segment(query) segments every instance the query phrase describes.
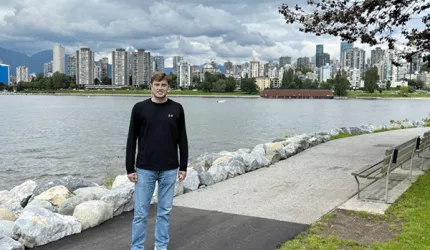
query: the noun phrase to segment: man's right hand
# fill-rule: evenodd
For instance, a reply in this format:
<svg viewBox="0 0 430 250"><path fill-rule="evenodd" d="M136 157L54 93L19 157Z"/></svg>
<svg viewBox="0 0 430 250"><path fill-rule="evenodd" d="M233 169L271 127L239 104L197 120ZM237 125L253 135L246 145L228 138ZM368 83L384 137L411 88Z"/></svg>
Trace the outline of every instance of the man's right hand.
<svg viewBox="0 0 430 250"><path fill-rule="evenodd" d="M137 182L137 173L132 173L127 175L130 182Z"/></svg>

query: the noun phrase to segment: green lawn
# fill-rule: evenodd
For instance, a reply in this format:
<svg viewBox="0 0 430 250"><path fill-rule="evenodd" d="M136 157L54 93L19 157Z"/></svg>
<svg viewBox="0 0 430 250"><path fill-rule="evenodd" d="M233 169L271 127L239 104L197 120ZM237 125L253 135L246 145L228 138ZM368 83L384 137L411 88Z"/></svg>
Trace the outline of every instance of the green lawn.
<svg viewBox="0 0 430 250"><path fill-rule="evenodd" d="M389 91L384 91L380 94L377 90L373 93L364 92L358 91L348 91L348 93L347 97L352 97L350 98L359 97L368 97L389 98L430 98L430 94L428 94L420 92L409 93L405 96L400 93L401 92L391 90Z"/></svg>
<svg viewBox="0 0 430 250"><path fill-rule="evenodd" d="M284 250L307 249L311 250L344 249L352 249L356 250L360 249L384 249L393 250L406 249L410 250L414 249L419 250L430 249L430 173L426 172L424 175L420 176L416 182L387 210L385 215L380 216L363 213L349 212L349 216L358 222L355 223L350 221L350 227L355 229L357 232L338 232L344 237L340 237L336 234L328 235L327 232L334 231L332 228L337 224L332 222L339 216L334 213L327 214L319 221L310 227L309 231L301 234L294 239L283 244L279 249ZM364 226L379 226L382 224L385 228L377 232L367 233L366 240L373 243L365 244L345 238L344 236L358 234L355 236L363 242L364 237L358 233ZM383 230L387 234L392 234L383 242L379 242L371 237L379 237Z"/></svg>

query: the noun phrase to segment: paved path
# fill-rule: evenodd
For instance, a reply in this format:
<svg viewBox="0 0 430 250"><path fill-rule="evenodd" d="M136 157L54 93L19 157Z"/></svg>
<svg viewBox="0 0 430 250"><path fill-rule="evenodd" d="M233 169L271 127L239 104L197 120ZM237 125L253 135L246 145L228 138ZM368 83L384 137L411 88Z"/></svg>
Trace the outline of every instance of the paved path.
<svg viewBox="0 0 430 250"><path fill-rule="evenodd" d="M331 141L310 149L270 167L257 170L212 186L176 197L174 203L175 207L172 211L171 243L169 249L239 250L244 249L273 250L282 242L291 239L325 214L350 198L356 191L356 184L351 172L367 164L373 163L382 157L386 148L415 136L421 135L430 128L419 128L358 136ZM126 213L97 227L35 249L49 250L128 249L130 240L132 213ZM148 225L148 241L144 248L153 250L153 233L155 211L153 206Z"/></svg>

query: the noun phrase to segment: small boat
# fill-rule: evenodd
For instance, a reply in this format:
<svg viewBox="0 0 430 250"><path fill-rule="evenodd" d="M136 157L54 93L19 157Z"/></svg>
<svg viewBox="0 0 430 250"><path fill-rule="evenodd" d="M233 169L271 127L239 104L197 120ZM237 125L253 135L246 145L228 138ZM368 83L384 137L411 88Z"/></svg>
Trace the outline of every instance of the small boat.
<svg viewBox="0 0 430 250"><path fill-rule="evenodd" d="M221 103L225 103L227 101L223 100L219 100L216 102Z"/></svg>

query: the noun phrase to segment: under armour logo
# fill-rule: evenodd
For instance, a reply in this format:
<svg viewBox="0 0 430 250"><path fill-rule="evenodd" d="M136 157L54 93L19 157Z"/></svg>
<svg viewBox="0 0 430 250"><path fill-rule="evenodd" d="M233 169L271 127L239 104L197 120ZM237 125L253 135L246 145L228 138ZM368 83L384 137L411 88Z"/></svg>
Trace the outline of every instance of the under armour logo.
<svg viewBox="0 0 430 250"><path fill-rule="evenodd" d="M168 114L168 117L173 117L173 114Z"/></svg>

